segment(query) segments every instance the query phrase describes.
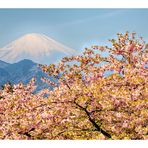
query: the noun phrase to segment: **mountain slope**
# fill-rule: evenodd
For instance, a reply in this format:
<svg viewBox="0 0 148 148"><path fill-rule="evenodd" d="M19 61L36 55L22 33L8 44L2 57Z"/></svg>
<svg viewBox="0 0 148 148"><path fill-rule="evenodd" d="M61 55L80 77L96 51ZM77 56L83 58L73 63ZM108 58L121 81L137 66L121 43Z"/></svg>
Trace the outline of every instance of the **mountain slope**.
<svg viewBox="0 0 148 148"><path fill-rule="evenodd" d="M9 65L10 64L0 60L0 68L3 68Z"/></svg>
<svg viewBox="0 0 148 148"><path fill-rule="evenodd" d="M29 59L38 63L44 63L48 60L51 64L51 62L55 62L55 60L56 56L60 56L60 57L75 53L75 50L72 49L54 40L43 34L32 33L23 36L0 49L0 58L3 62L4 61L11 63L17 62L24 59ZM55 58L53 58L54 56Z"/></svg>
<svg viewBox="0 0 148 148"><path fill-rule="evenodd" d="M21 82L25 84L27 84L34 76L37 80L36 84L37 86L37 90L44 89L42 88L47 88L48 86L40 80L42 76L43 77L48 77L50 79L46 74L42 72L42 70L37 66L39 65L33 62L33 61L25 59L26 60L23 60L17 63L11 64L10 64L7 66L3 68L0 68L0 86L4 85L5 83L10 82L13 84L16 84Z"/></svg>
<svg viewBox="0 0 148 148"><path fill-rule="evenodd" d="M10 75L11 73L11 79L14 83L18 83L24 76L28 75L29 72L30 74L30 70L38 65L34 63L30 60L23 60L17 63L12 64L6 67L5 66L5 70L9 72Z"/></svg>
<svg viewBox="0 0 148 148"><path fill-rule="evenodd" d="M8 82L10 77L9 71L8 73L5 69L1 68L0 69L0 86Z"/></svg>

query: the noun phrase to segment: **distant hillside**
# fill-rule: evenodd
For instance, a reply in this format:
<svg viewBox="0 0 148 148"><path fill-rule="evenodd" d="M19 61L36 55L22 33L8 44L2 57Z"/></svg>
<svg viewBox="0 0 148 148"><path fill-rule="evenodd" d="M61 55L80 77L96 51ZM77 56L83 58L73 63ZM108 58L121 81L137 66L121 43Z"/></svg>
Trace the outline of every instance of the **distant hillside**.
<svg viewBox="0 0 148 148"><path fill-rule="evenodd" d="M0 60L0 68L3 68L9 65L10 64Z"/></svg>
<svg viewBox="0 0 148 148"><path fill-rule="evenodd" d="M38 90L49 87L39 79L44 76L44 77L48 77L45 73L44 74L40 68L39 68L38 64L37 64L30 60L29 60L26 59L19 62L13 64L9 64L2 61L0 61L0 86L8 82L11 82L12 84L16 84L20 82L24 82L22 83L27 84L34 76L37 80L36 85L38 86L37 89Z"/></svg>

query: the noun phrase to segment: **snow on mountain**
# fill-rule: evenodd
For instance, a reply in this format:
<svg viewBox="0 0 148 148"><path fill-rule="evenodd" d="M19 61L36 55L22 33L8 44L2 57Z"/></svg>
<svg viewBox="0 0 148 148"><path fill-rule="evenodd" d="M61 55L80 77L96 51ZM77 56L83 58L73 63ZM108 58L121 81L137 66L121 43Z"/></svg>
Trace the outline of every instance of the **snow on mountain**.
<svg viewBox="0 0 148 148"><path fill-rule="evenodd" d="M56 60L56 56L62 57L67 55L71 55L75 53L75 50L72 49L54 40L43 34L31 33L32 34L27 34L12 42L4 47L0 49L0 60L10 63L14 63L20 61L24 59L29 59L35 62L40 63L45 63L46 61L53 62Z"/></svg>

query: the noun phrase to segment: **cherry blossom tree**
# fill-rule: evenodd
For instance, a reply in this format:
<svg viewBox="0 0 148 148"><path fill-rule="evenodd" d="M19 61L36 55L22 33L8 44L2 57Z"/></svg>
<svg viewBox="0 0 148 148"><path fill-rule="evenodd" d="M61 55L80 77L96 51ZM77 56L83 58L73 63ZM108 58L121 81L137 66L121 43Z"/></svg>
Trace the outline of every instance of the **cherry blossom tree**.
<svg viewBox="0 0 148 148"><path fill-rule="evenodd" d="M59 120L57 124L59 134L56 136L60 138L63 137L73 139L77 138L96 139L147 139L148 127L147 128L148 119L147 111L148 107L148 96L147 92L148 84L148 70L147 72L148 52L145 43L142 38L137 39L134 32L130 36L127 31L125 34L117 34L118 38L110 40L112 44L112 47L94 46L90 49L86 48L82 55L63 58L58 65L51 64L49 67L45 65L42 67L44 71L58 79L59 85L50 95L51 104L56 107L54 112ZM106 56L102 56L102 52L106 53ZM106 76L106 73L111 73L110 75Z"/></svg>
<svg viewBox="0 0 148 148"><path fill-rule="evenodd" d="M35 94L34 92L35 86L35 81L33 78L28 85L19 84L12 87L8 84L5 85L4 89L0 91L0 138L3 139L148 139L148 116L147 112L148 108L148 70L147 72L148 64L148 53L147 46L141 37L137 39L135 33L130 34L127 32L124 34L117 34L117 39L111 39L112 47L94 45L90 49L86 48L83 53L77 56L65 57L57 64L41 65L42 69L50 76L54 77L54 81L44 78L41 79L50 85L54 86L54 90L43 90Z"/></svg>

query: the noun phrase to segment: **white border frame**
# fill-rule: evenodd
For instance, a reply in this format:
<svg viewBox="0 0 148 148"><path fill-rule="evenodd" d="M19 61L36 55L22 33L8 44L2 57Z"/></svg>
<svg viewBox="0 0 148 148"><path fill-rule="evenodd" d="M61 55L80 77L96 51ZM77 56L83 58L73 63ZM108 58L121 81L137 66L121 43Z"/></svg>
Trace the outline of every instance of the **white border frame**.
<svg viewBox="0 0 148 148"><path fill-rule="evenodd" d="M148 8L148 0L0 0L0 8Z"/></svg>
<svg viewBox="0 0 148 148"><path fill-rule="evenodd" d="M0 0L0 8L148 8L148 0L88 0L40 0L42 1L36 0ZM11 147L20 148L25 147L23 148L29 147L34 148L40 147L38 148L45 147L62 147L66 148L73 147L85 147L83 148L90 147L88 148L93 147L108 148L119 148L131 147L138 148L140 147L145 148L148 144L148 140L142 141L115 141L99 141L94 140L92 141L60 141L29 141L10 141L6 140L4 141L0 141L0 146L3 148Z"/></svg>

